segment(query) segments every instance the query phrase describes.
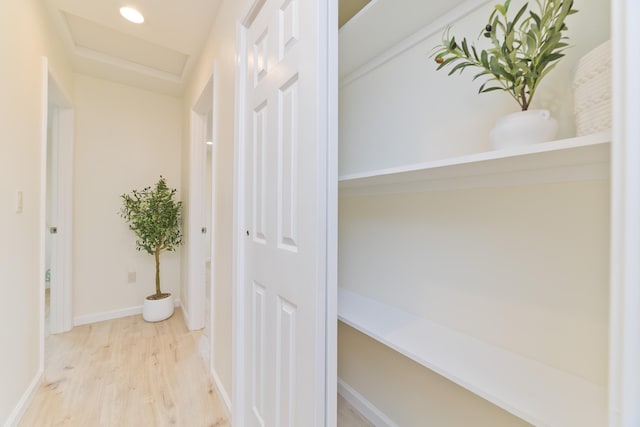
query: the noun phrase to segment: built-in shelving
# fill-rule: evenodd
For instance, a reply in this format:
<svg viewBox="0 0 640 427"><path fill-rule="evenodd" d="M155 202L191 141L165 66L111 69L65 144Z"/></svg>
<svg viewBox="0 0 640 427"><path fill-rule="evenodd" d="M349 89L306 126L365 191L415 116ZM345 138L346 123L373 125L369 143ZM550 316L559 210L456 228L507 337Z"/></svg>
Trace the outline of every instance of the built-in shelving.
<svg viewBox="0 0 640 427"><path fill-rule="evenodd" d="M606 179L609 175L609 165L611 132L603 132L597 134L537 144L491 151L403 166L340 176L339 183L341 194L370 194L437 190L463 188L592 179Z"/></svg>
<svg viewBox="0 0 640 427"><path fill-rule="evenodd" d="M607 397L605 388L565 372L498 347L383 303L342 288L339 291L338 318L343 322L500 407L537 426L562 427L574 426L587 427L600 427L606 425L606 409Z"/></svg>

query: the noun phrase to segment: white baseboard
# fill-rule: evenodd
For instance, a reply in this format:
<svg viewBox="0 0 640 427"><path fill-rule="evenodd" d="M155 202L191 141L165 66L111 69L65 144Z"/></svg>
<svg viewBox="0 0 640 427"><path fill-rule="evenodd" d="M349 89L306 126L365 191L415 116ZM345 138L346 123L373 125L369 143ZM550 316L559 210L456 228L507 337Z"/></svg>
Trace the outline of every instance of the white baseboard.
<svg viewBox="0 0 640 427"><path fill-rule="evenodd" d="M136 315L142 313L142 305L136 306L127 308L109 311L91 314L74 317L74 326L78 326L88 324L130 316ZM174 307L180 307L180 299L174 299Z"/></svg>
<svg viewBox="0 0 640 427"><path fill-rule="evenodd" d="M224 409L230 424L232 419L232 406L231 401L228 394L221 381L219 377L215 371L212 371L211 374L212 381L215 387L219 397L221 398Z"/></svg>
<svg viewBox="0 0 640 427"><path fill-rule="evenodd" d="M363 396L341 379L338 377L338 394L339 394L372 424L377 427L398 427L398 425L389 418L374 405Z"/></svg>
<svg viewBox="0 0 640 427"><path fill-rule="evenodd" d="M191 330L190 326L191 324L190 314L186 307L182 304L181 305L182 313L183 315L183 319L187 328L187 329Z"/></svg>
<svg viewBox="0 0 640 427"><path fill-rule="evenodd" d="M18 403L5 422L4 427L16 427L33 399L38 389L44 378L44 374L42 370L39 371L23 394Z"/></svg>

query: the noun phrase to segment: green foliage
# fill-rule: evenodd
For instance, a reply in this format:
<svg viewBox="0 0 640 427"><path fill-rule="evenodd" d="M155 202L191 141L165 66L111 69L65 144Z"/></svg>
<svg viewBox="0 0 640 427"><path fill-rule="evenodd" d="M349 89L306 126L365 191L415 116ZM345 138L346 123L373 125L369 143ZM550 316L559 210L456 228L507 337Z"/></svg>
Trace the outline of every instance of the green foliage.
<svg viewBox="0 0 640 427"><path fill-rule="evenodd" d="M511 0L507 0L502 4L496 5L481 33L485 37L490 39L492 47L478 52L475 46L469 44L465 37L459 44L448 29L443 36L442 43L434 49L434 55L439 70L452 65L449 75L462 71L468 67L480 68L480 72L474 76L473 80L482 77L488 78L480 87L479 93L501 90L510 94L524 111L528 109L540 82L557 64L558 60L564 56L564 50L569 46L563 33L567 28L565 20L568 16L578 12L573 7L573 0L536 0L538 11L528 10L528 1L519 9L513 19L508 17Z"/></svg>
<svg viewBox="0 0 640 427"><path fill-rule="evenodd" d="M161 177L154 187L147 187L142 190L135 190L130 194L122 194L123 206L120 212L121 217L125 219L131 230L137 235L136 246L137 251L144 251L156 257L156 295L161 295L160 289L159 266L159 254L163 251L175 251L183 242L182 233L180 227L182 202L173 200L177 190L168 188L165 178Z"/></svg>

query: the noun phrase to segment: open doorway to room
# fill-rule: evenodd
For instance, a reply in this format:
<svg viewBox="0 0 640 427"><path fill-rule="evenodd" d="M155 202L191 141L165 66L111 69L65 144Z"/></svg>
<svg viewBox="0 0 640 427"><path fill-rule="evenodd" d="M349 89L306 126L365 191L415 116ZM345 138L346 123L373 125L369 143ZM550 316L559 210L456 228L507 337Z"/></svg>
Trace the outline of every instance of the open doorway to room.
<svg viewBox="0 0 640 427"><path fill-rule="evenodd" d="M70 98L62 89L48 63L47 58L43 58L43 87L46 95L43 102L43 132L41 170L41 204L43 257L40 267L43 285L43 338L50 333L66 332L72 328L72 219L72 180L73 158L73 120L74 114Z"/></svg>
<svg viewBox="0 0 640 427"><path fill-rule="evenodd" d="M198 99L192 109L191 118L191 139L189 207L189 248L189 276L187 294L188 325L191 330L204 329L199 348L211 371L213 364L213 320L212 311L215 282L215 274L213 261L215 244L214 235L215 207L216 121L215 83L216 67L214 63L212 74L202 90Z"/></svg>

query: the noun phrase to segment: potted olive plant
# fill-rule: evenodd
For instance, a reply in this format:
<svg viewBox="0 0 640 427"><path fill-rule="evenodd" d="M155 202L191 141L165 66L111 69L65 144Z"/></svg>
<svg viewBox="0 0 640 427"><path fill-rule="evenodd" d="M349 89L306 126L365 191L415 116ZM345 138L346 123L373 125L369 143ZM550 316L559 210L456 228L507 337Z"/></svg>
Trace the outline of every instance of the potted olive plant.
<svg viewBox="0 0 640 427"><path fill-rule="evenodd" d="M573 8L573 0L536 0L537 10L529 10L529 1L522 5L513 18L510 17L511 0L507 0L502 4L497 4L489 17L488 22L480 34L490 40L490 48L479 50L464 38L460 41L450 34L450 29L446 30L440 45L435 47L433 56L438 64L438 70L451 66L449 75L471 68L478 69L473 79L483 78L487 80L479 87L479 93L503 91L509 94L517 103L522 112L505 116L499 120L492 132L491 137L495 147L547 141L553 139L557 131L557 122L551 118L548 110L530 110L531 103L542 79L553 69L564 55L564 50L568 47L567 38L564 33L567 29L565 19L578 11Z"/></svg>
<svg viewBox="0 0 640 427"><path fill-rule="evenodd" d="M160 285L160 254L164 251L175 251L183 242L180 222L182 202L174 200L177 190L168 188L165 178L161 177L154 187L147 187L141 190L135 190L130 194L121 195L123 205L120 213L137 237L136 246L137 251L144 251L155 257L155 293L146 297L143 307L143 319L152 322L164 320L173 314L174 307L173 298L170 293L162 293Z"/></svg>

